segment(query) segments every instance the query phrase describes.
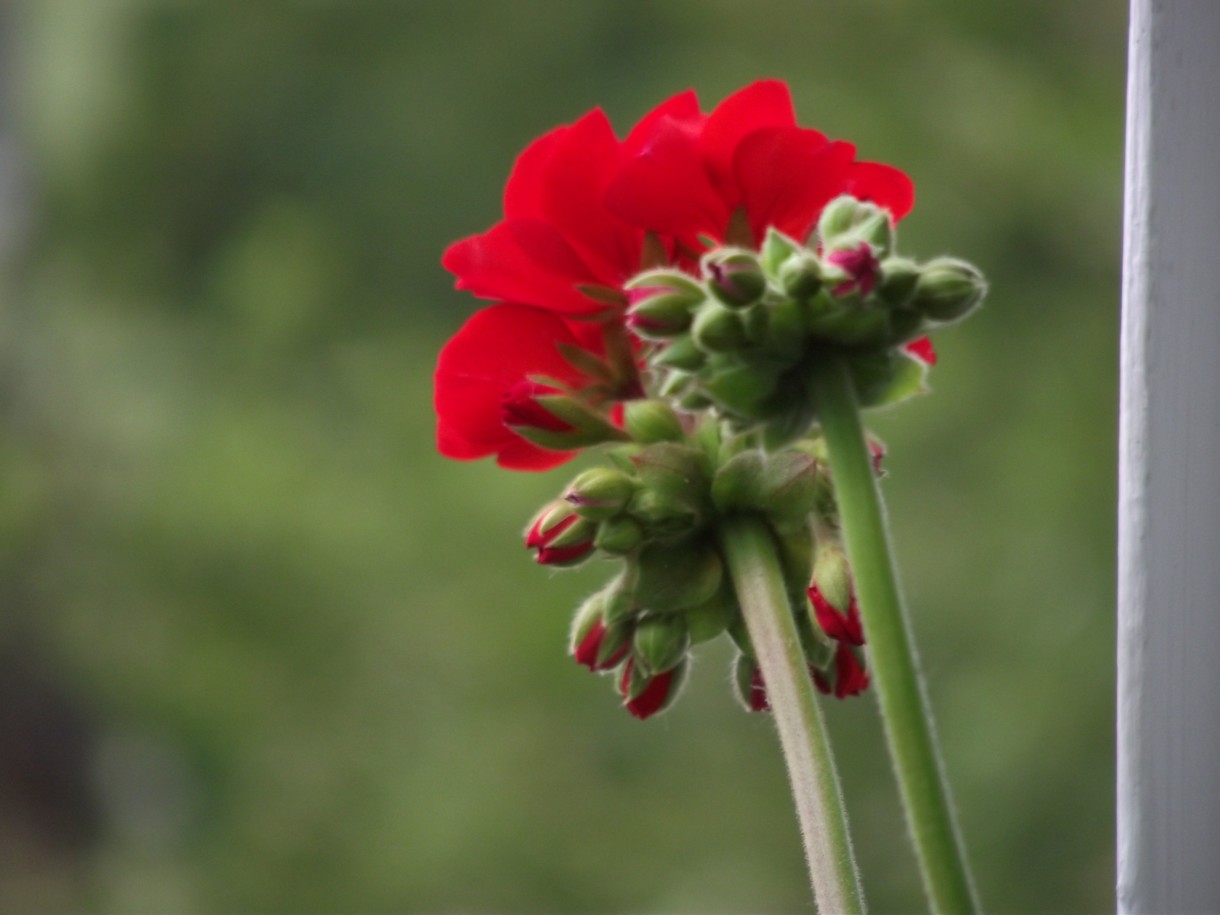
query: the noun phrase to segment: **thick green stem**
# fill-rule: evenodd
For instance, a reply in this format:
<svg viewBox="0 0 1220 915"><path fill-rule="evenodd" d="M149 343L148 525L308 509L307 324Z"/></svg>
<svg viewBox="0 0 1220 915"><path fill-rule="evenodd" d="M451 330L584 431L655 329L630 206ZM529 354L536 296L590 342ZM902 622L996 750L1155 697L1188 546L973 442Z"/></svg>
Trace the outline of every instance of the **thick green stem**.
<svg viewBox="0 0 1220 915"><path fill-rule="evenodd" d="M845 361L832 356L819 362L812 379L813 391L829 454L843 532L869 648L872 676L878 695L890 751L931 906L938 915L974 912L978 909L935 740L929 705L918 672L913 642L902 606L879 493L852 383Z"/></svg>
<svg viewBox="0 0 1220 915"><path fill-rule="evenodd" d="M848 834L840 790L825 730L792 613L774 540L767 525L759 517L744 515L726 518L720 526L720 538L775 720L792 787L818 911L830 915L863 913L865 907Z"/></svg>

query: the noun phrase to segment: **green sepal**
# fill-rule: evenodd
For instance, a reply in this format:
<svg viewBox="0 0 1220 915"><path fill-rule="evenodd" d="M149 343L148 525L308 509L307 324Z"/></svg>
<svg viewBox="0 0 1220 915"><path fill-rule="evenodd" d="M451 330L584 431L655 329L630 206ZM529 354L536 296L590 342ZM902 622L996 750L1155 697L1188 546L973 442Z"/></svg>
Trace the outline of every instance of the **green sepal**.
<svg viewBox="0 0 1220 915"><path fill-rule="evenodd" d="M642 546L647 540L647 534L639 521L627 515L619 515L602 521L593 542L596 548L612 555L628 555Z"/></svg>
<svg viewBox="0 0 1220 915"><path fill-rule="evenodd" d="M892 405L914 395L926 392L926 377L928 368L925 363L900 351L888 350L852 359L849 365L861 407L878 407Z"/></svg>
<svg viewBox="0 0 1220 915"><path fill-rule="evenodd" d="M741 653L751 658L756 658L755 651L742 615L738 614L728 627L727 631L732 641Z"/></svg>
<svg viewBox="0 0 1220 915"><path fill-rule="evenodd" d="M708 397L728 411L750 419L761 420L769 414L768 402L774 395L781 372L778 367L750 364L724 368L712 373L703 382L701 389Z"/></svg>
<svg viewBox="0 0 1220 915"><path fill-rule="evenodd" d="M741 614L734 591L726 578L713 596L707 601L687 609L684 613L685 620L692 644L699 644L710 640L725 632L735 619Z"/></svg>
<svg viewBox="0 0 1220 915"><path fill-rule="evenodd" d="M634 592L637 603L644 609L657 613L675 613L708 601L720 586L723 574L722 562L716 550L709 543L692 543L677 547L651 545L644 548L636 559L638 576Z"/></svg>
<svg viewBox="0 0 1220 915"><path fill-rule="evenodd" d="M652 444L665 441L674 442L682 441L685 437L685 431L681 419L666 401L658 399L629 401L624 407L624 427L632 439L643 444Z"/></svg>
<svg viewBox="0 0 1220 915"><path fill-rule="evenodd" d="M557 348L563 358L571 365L584 375L589 376L607 384L613 383L615 379L613 372L604 360L580 346L564 343L558 343Z"/></svg>
<svg viewBox="0 0 1220 915"><path fill-rule="evenodd" d="M810 323L812 334L821 340L840 345L857 347L884 343L888 340L890 325L887 312L883 309L856 304L852 305L848 297L842 306L814 317Z"/></svg>
<svg viewBox="0 0 1220 915"><path fill-rule="evenodd" d="M815 253L806 249L800 249L787 258L780 266L777 275L777 283L786 295L798 300L808 300L817 294L823 286L822 271L821 265Z"/></svg>
<svg viewBox="0 0 1220 915"><path fill-rule="evenodd" d="M786 450L771 455L765 465L759 482L760 506L776 529L781 531L798 530L807 526L809 517L816 507L819 494L818 463L811 455L800 451Z"/></svg>
<svg viewBox="0 0 1220 915"><path fill-rule="evenodd" d="M649 614L637 620L632 637L632 650L637 669L642 668L643 673L652 676L668 671L682 661L690 647L691 642L684 616L680 614Z"/></svg>
<svg viewBox="0 0 1220 915"><path fill-rule="evenodd" d="M707 354L697 346L689 335L684 335L674 339L666 345L652 359L653 365L666 369L674 369L684 371L696 371L703 366L707 359Z"/></svg>
<svg viewBox="0 0 1220 915"><path fill-rule="evenodd" d="M717 510L722 513L747 510L755 510L759 507L761 499L760 485L766 461L762 451L752 449L740 453L726 461L717 471L711 485L711 498Z"/></svg>
<svg viewBox="0 0 1220 915"><path fill-rule="evenodd" d="M899 257L890 257L880 263L881 279L873 293L888 307L893 309L906 307L911 301L921 274L920 268L914 261Z"/></svg>
<svg viewBox="0 0 1220 915"><path fill-rule="evenodd" d="M738 313L715 301L708 301L697 310L691 328L691 337L698 347L708 353L719 353L730 352L741 349L747 341L745 330Z"/></svg>
<svg viewBox="0 0 1220 915"><path fill-rule="evenodd" d="M800 243L772 226L769 226L760 249L760 261L765 272L773 277L778 275L781 267L788 258L799 251L804 250Z"/></svg>

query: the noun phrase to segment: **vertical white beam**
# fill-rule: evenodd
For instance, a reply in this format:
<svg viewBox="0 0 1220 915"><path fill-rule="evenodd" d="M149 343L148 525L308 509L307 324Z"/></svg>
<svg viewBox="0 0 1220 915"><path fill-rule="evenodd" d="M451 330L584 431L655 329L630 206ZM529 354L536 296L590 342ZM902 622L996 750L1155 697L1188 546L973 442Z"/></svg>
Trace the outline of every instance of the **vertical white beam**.
<svg viewBox="0 0 1220 915"><path fill-rule="evenodd" d="M1132 0L1130 27L1122 336L1119 498L1118 753L1118 910L1123 913L1220 913L1220 0Z"/></svg>

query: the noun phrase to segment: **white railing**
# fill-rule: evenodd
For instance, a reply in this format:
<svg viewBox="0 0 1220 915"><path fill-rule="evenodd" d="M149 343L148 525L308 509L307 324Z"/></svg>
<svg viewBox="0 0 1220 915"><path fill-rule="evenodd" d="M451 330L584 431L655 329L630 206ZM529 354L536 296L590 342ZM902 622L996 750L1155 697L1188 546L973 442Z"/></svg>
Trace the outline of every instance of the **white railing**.
<svg viewBox="0 0 1220 915"><path fill-rule="evenodd" d="M1118 910L1123 913L1220 913L1220 0L1132 0L1128 86L1119 493L1118 751Z"/></svg>

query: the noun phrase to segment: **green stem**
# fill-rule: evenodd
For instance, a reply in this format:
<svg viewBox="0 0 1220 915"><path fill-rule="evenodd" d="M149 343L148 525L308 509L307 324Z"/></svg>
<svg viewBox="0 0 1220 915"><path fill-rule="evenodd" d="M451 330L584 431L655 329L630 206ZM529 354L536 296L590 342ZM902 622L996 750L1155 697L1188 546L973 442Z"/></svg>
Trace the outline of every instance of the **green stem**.
<svg viewBox="0 0 1220 915"><path fill-rule="evenodd" d="M805 847L815 899L819 912L852 915L864 912L863 898L850 843L840 790L825 730L794 620L771 531L758 516L741 515L727 518L721 523L720 538L780 737Z"/></svg>
<svg viewBox="0 0 1220 915"><path fill-rule="evenodd" d="M902 605L889 545L882 505L852 383L845 361L835 355L818 361L811 383L829 454L844 537L868 642L872 675L878 695L890 751L931 906L938 915L974 912L978 909L935 740L929 705L918 672L913 643Z"/></svg>

